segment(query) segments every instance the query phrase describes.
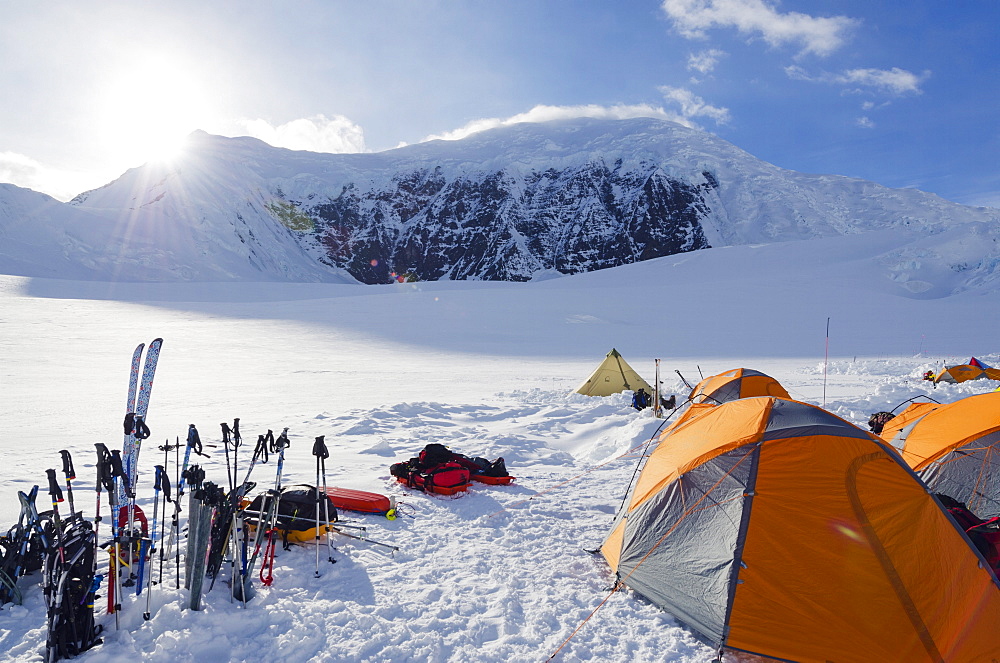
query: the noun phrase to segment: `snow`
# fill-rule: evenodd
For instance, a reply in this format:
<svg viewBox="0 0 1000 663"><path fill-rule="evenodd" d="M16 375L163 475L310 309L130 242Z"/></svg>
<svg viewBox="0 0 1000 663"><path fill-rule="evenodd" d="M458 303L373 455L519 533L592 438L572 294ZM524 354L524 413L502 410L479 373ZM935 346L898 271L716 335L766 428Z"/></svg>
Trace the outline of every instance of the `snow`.
<svg viewBox="0 0 1000 663"><path fill-rule="evenodd" d="M164 460L156 446L184 435L195 422L206 445L220 442L220 423L238 417L248 447L260 432L288 428L292 444L285 463L285 484L316 482L312 440L324 434L332 455L326 464L329 484L395 496L405 515L393 521L372 515L341 514L373 540L398 545L399 553L338 535L334 565L322 561L318 580L311 544L278 553L272 587L262 587L245 609L231 601L223 581L204 599L202 612L189 611L169 563L151 599L152 620L142 620L146 597L125 597L120 626L101 612L105 643L78 658L82 661L543 661L579 628L555 660L708 662L713 652L670 616L629 590L609 594L614 581L602 559L587 552L599 545L623 499L641 448L664 422L630 409L627 395L594 399L570 393L614 346L649 382L658 357L665 393L688 394L677 372L690 381L736 367L754 368L777 378L795 398L822 406L864 428L869 415L924 393L944 403L997 386L983 381L932 388L920 374L974 356L998 364L996 281L969 281L967 272L939 267L963 259L968 243L952 234L916 248L900 230L826 239L707 250L587 274L522 283L448 282L368 286L327 283L117 283L0 276L0 436L5 454L0 482L0 525L17 521L16 492L44 482L44 469L59 466L59 449L71 450L77 471L76 502L92 518L95 442L119 449L129 360L137 343L165 338L147 421L154 435L143 443L139 504L152 511L152 467ZM429 441L469 454L504 458L517 481L509 486L474 485L467 494L450 497L410 492L390 478L388 464L414 456ZM37 660L45 640L45 612L37 574L21 580L25 603L0 609L0 661ZM909 245L911 272L886 271L884 254ZM209 447L208 479L225 483L224 451ZM253 470L260 487L274 482L274 460ZM903 286L916 279L931 285L921 293Z"/></svg>

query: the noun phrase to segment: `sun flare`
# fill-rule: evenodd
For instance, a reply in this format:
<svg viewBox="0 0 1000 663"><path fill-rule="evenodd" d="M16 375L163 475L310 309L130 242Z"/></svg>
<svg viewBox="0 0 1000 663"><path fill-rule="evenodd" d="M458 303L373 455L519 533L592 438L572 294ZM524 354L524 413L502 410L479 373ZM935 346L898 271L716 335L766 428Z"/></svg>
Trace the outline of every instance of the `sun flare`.
<svg viewBox="0 0 1000 663"><path fill-rule="evenodd" d="M135 60L111 79L102 100L105 138L110 152L133 166L148 162L169 160L181 151L186 137L196 129L205 112L206 99L195 76L184 70L180 64L163 57L147 56Z"/></svg>

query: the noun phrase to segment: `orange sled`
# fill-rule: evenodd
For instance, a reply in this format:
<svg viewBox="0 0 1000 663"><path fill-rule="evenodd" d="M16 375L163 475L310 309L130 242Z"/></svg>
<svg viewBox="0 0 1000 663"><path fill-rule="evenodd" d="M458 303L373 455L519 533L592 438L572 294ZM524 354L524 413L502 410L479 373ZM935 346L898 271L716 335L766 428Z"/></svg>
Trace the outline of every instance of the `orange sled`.
<svg viewBox="0 0 1000 663"><path fill-rule="evenodd" d="M385 516L390 519L394 518L395 512L393 501L388 497L378 494L364 491L334 487L325 488L325 493L335 507L339 509L364 513L372 513Z"/></svg>
<svg viewBox="0 0 1000 663"><path fill-rule="evenodd" d="M476 481L492 485L508 485L514 481L515 477L511 476L493 476L475 475L475 474L470 477Z"/></svg>

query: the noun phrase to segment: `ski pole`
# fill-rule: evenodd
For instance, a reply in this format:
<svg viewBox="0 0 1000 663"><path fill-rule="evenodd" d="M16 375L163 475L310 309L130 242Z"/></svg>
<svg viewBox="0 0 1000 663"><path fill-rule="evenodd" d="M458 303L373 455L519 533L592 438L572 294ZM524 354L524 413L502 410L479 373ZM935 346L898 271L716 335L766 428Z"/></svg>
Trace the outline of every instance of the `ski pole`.
<svg viewBox="0 0 1000 663"><path fill-rule="evenodd" d="M273 490L268 490L262 499L261 510L257 512L256 521L253 552L250 552L250 541L249 532L246 526L246 510L244 510L244 534L242 558L243 562L241 573L242 583L239 591L241 601L245 604L247 600L253 597L253 589L251 585L252 573L266 533L266 523L270 520L270 516L264 517L262 512L270 509L273 501ZM277 449L272 429L265 434L259 435L252 460L245 482L249 479L250 474L256 462L268 463L270 453Z"/></svg>
<svg viewBox="0 0 1000 663"><path fill-rule="evenodd" d="M123 530L121 514L121 505L118 499L119 490L129 498L134 498L134 494L123 468L120 450L111 450L110 458L111 475L114 479L115 488L111 493L111 505L114 523L114 531L112 561L108 566L113 566L113 572L115 584L115 590L112 595L109 582L109 612L114 612L116 616L116 630L119 625L118 616L121 606L120 602L121 598L121 545Z"/></svg>
<svg viewBox="0 0 1000 663"><path fill-rule="evenodd" d="M316 459L316 489L317 493L316 508L316 532L315 536L316 552L316 560L315 577L320 577L319 564L320 532L319 528L320 516L320 499L324 504L323 510L326 526L325 533L327 541L328 553L328 561L334 563L330 533L329 498L327 494L327 488L325 474L325 459L330 455L325 442L325 436L316 436L312 452ZM320 485L321 473L322 477L322 494L320 490Z"/></svg>
<svg viewBox="0 0 1000 663"><path fill-rule="evenodd" d="M280 504L281 488L281 482L285 450L290 446L290 442L287 436L287 426L274 442L274 448L278 454L274 494L274 506L271 515L271 521L268 525L269 529L273 529L276 521Z"/></svg>
<svg viewBox="0 0 1000 663"><path fill-rule="evenodd" d="M276 553L275 536L278 531L272 528L267 533L267 545L265 549L259 576L262 584L269 587L273 582L273 566Z"/></svg>
<svg viewBox="0 0 1000 663"><path fill-rule="evenodd" d="M49 483L49 492L52 498L53 519L54 521L57 540L60 550L60 561L64 560L64 553L62 545L62 524L59 512L58 505L64 501L63 494L56 478L56 470L47 468L46 472Z"/></svg>
<svg viewBox="0 0 1000 663"><path fill-rule="evenodd" d="M236 554L236 548L239 548L239 567L241 583L241 590L236 589L235 577L231 589L231 597L235 597L238 591L240 600L245 608L247 598L246 585L248 577L248 568L250 551L249 546L249 534L246 523L245 510L241 504L237 504L233 514L234 518L233 528L239 536L234 537L234 559ZM269 440L273 441L273 433L269 430L267 436L260 434L243 481L240 485L241 496L251 490L249 480L253 470L258 461L268 463L268 446ZM235 422L234 431L238 428L238 418Z"/></svg>
<svg viewBox="0 0 1000 663"><path fill-rule="evenodd" d="M174 528L166 548L168 558L176 541L178 546L175 557L175 563L177 574L175 588L179 589L180 570L180 524L179 517L181 509L181 498L184 493L187 473L192 451L201 456L208 458L207 454L202 453L202 444L195 424L189 424L184 459L177 482L178 489L172 523Z"/></svg>
<svg viewBox="0 0 1000 663"><path fill-rule="evenodd" d="M76 513L72 489L72 480L76 479L75 471L69 450L60 450L63 462L63 471L65 478L67 491L66 492L69 504L71 519Z"/></svg>
<svg viewBox="0 0 1000 663"><path fill-rule="evenodd" d="M149 532L149 542L143 541L143 547L140 551L140 569L145 567L147 556L151 562L152 555L156 550L156 543L159 502L159 496L162 488L165 471L163 465L155 465L154 494L154 507L153 522ZM152 585L152 569L150 568L146 579L147 593L146 610L143 614L143 620L150 620L150 597ZM138 587L136 591L137 596L141 593L142 573L140 570Z"/></svg>
<svg viewBox="0 0 1000 663"><path fill-rule="evenodd" d="M169 484L169 473L166 469L169 465L169 451L176 447L169 444L169 437L162 446L158 448L164 452L164 460L163 464L164 470L164 476ZM159 538L160 542L159 551L159 555L160 559L158 572L157 583L162 582L162 570L165 539L162 535L163 526L161 524L160 532L161 534ZM165 500L163 515L163 525L166 522L166 502Z"/></svg>
<svg viewBox="0 0 1000 663"><path fill-rule="evenodd" d="M233 488L237 487L234 485L238 475L238 448L243 443L239 429L240 418L234 418L233 425L231 429L232 434L233 454Z"/></svg>
<svg viewBox="0 0 1000 663"><path fill-rule="evenodd" d="M250 557L244 579L244 594L252 589L250 585L252 572L266 537L268 541L260 572L263 583L264 566L267 560L268 551L273 545L273 539L274 523L277 517L280 497L281 476L285 449L290 445L287 435L288 428L285 428L279 437L275 439L272 431L268 430L265 440L266 448L272 453L278 453L278 458L274 488L267 491L266 497L257 516L254 551ZM273 575L269 574L269 580L264 585L269 585Z"/></svg>
<svg viewBox="0 0 1000 663"><path fill-rule="evenodd" d="M96 493L96 501L94 522L95 538L95 550L94 569L96 573L97 561L97 554L99 547L99 525L103 518L101 512L101 498L102 488L109 489L111 478L109 472L109 461L110 453L107 448L103 443L95 443L97 455L95 489Z"/></svg>
<svg viewBox="0 0 1000 663"><path fill-rule="evenodd" d="M162 544L164 537L163 530L165 526L166 516L166 505L173 502L171 495L171 486L168 472L164 469L162 476L162 489L164 497L164 504L163 509L164 513L164 517L160 524L159 540L161 544L159 547L159 566L157 582L162 582L163 565L164 557L164 547Z"/></svg>
<svg viewBox="0 0 1000 663"><path fill-rule="evenodd" d="M394 551L398 551L400 548L394 545L383 543L364 537L347 533L338 527L333 527L340 535L372 544L388 548Z"/></svg>
<svg viewBox="0 0 1000 663"><path fill-rule="evenodd" d="M675 369L675 371L681 379L687 388L693 390L694 388L684 377L680 372L680 371Z"/></svg>
<svg viewBox="0 0 1000 663"><path fill-rule="evenodd" d="M259 435L258 440L245 476L241 485L248 483L253 470L258 462L267 463L269 458L268 451L268 443L267 438L263 435Z"/></svg>
<svg viewBox="0 0 1000 663"><path fill-rule="evenodd" d="M167 557L169 557L171 547L175 541L175 537L179 538L180 495L178 495L174 505L174 510L172 516L172 523L170 539L167 548ZM179 486L180 480L180 451L179 436L175 438L175 485ZM176 574L175 578L176 588L179 589L179 553L175 565Z"/></svg>
<svg viewBox="0 0 1000 663"><path fill-rule="evenodd" d="M328 560L331 564L336 562L333 556L333 548L331 532L332 527L329 510L330 506L330 499L328 493L328 488L326 476L325 460L329 455L328 451L323 457L321 463L324 500L324 511L327 524L326 538L328 551ZM324 450L326 450L325 442L324 444ZM333 518L336 520L336 513Z"/></svg>
<svg viewBox="0 0 1000 663"><path fill-rule="evenodd" d="M314 544L315 542L315 567L314 578L322 577L319 571L320 523L320 468L322 454L326 453L326 449L323 440L324 436L317 436L315 440L312 453L316 458L316 477L315 488L316 496L314 509L315 513Z"/></svg>
<svg viewBox="0 0 1000 663"><path fill-rule="evenodd" d="M235 487L234 484L235 480L232 476L229 451L231 443L231 430L227 421L220 424L222 431L222 441L225 451L227 475L227 481L231 492Z"/></svg>

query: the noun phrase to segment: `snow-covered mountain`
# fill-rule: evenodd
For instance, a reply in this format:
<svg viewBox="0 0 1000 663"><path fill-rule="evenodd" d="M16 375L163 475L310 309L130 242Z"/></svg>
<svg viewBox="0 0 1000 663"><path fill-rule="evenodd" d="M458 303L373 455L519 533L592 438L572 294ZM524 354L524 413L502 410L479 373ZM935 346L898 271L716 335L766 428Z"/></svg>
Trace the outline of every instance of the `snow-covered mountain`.
<svg viewBox="0 0 1000 663"><path fill-rule="evenodd" d="M161 208L151 214L141 207L94 208L64 204L46 195L7 184L0 184L0 273L77 280L128 281L306 281L355 282L349 276L317 264L307 256L287 230L272 222L261 227L255 216L242 223L239 205L233 212L236 222L229 227L226 220L232 215L201 207L195 217L192 210ZM135 169L123 177L148 175L152 169ZM226 199L220 188L214 192Z"/></svg>
<svg viewBox="0 0 1000 663"><path fill-rule="evenodd" d="M800 174L765 163L713 135L654 119L613 120L578 119L537 124L526 123L478 133L459 141L434 141L374 154L322 154L278 149L254 139L191 134L186 155L170 164L151 164L131 170L103 188L82 194L67 205L50 202L36 210L30 223L66 261L125 280L273 280L384 283L407 274L421 280L461 279L528 280L541 274L586 272L704 248L818 238L889 229L900 230L898 247L879 259L887 275L918 296L938 296L929 275L951 271L965 274L961 287L978 287L997 278L1000 261L1000 209L966 207L914 189L892 190L870 182L837 176ZM93 244L75 240L84 215L98 229ZM29 275L27 263L0 257L2 271ZM12 191L0 189L0 211ZM0 232L12 224L0 217Z"/></svg>

